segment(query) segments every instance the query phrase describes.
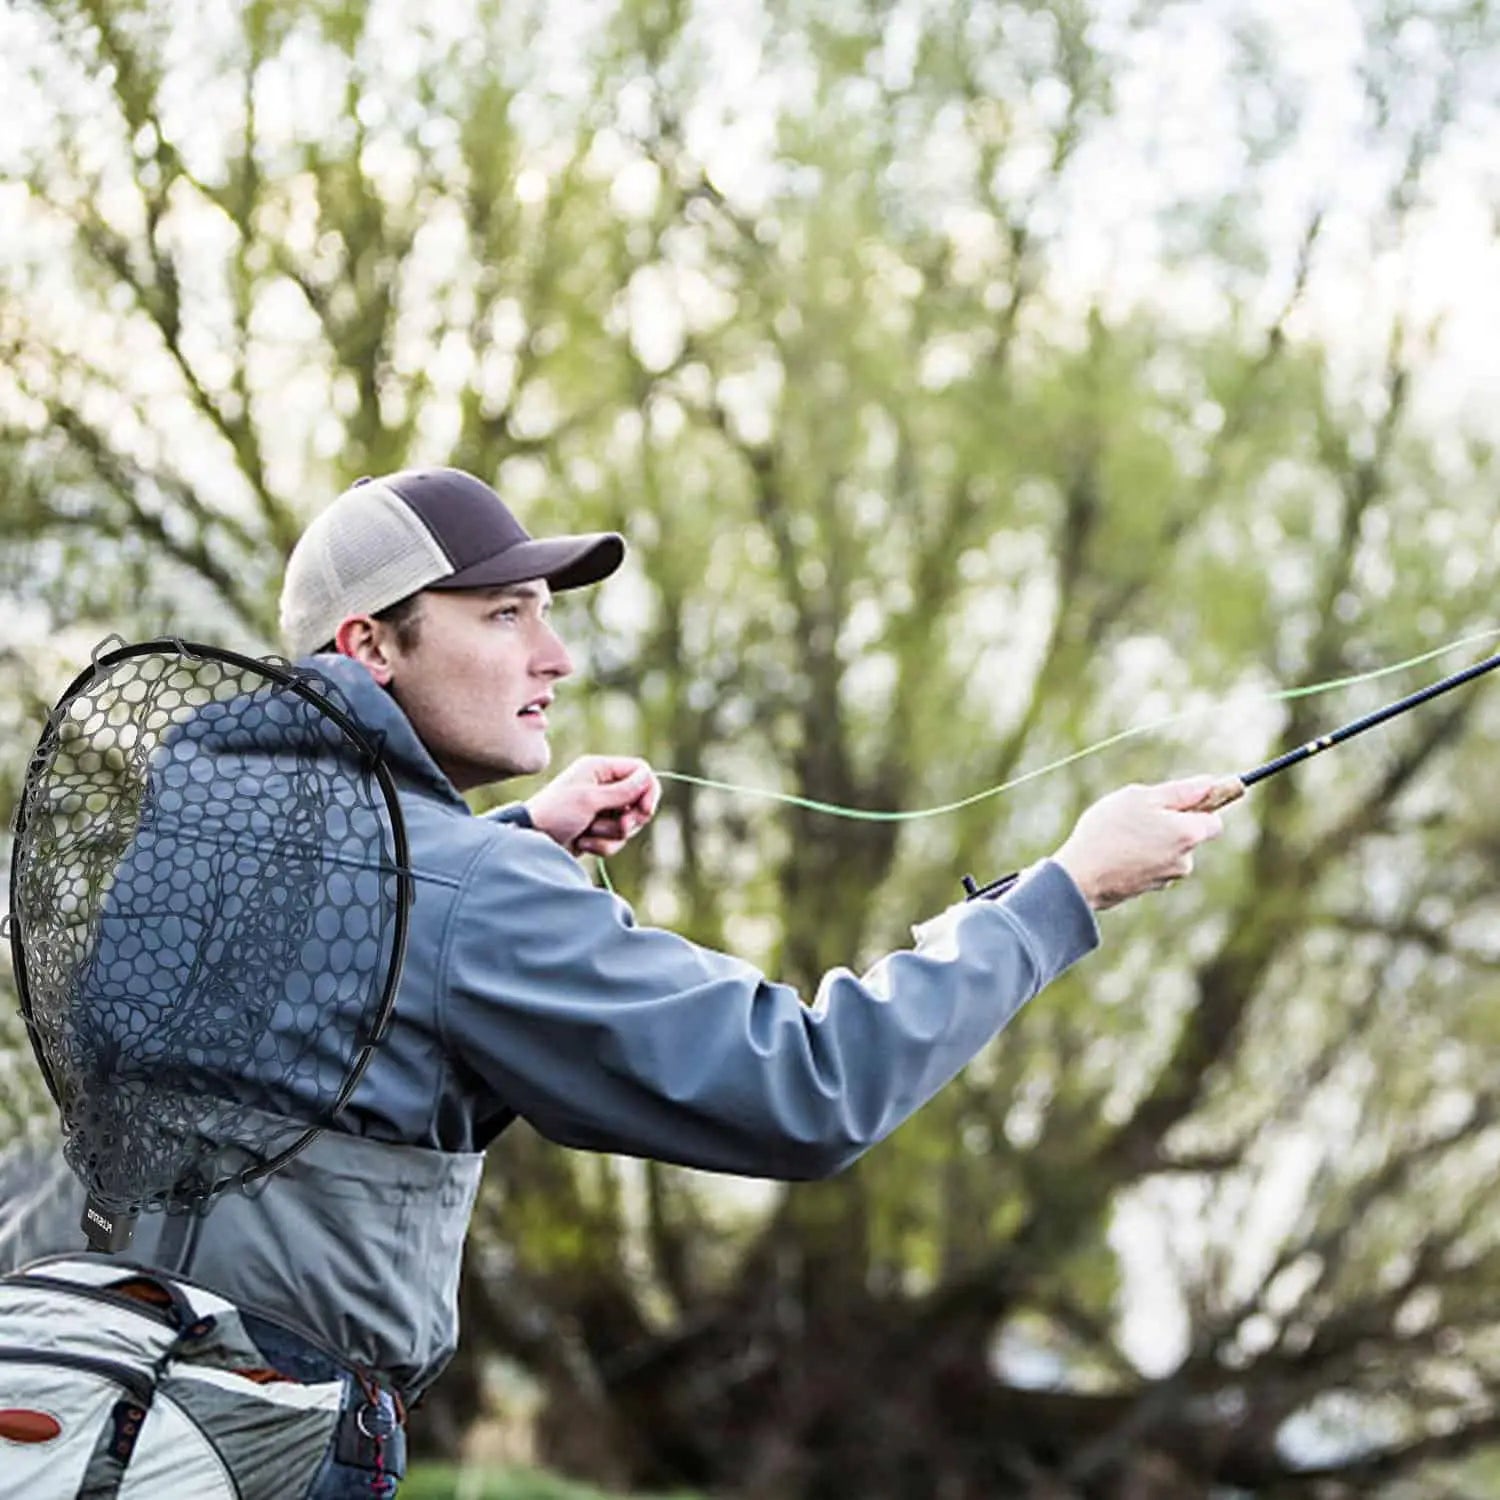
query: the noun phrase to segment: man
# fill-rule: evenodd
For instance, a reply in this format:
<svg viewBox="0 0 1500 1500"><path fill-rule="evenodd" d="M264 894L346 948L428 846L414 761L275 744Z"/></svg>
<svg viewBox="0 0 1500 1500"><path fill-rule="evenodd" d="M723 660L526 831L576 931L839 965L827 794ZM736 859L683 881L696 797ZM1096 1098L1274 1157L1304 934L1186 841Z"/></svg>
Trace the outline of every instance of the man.
<svg viewBox="0 0 1500 1500"><path fill-rule="evenodd" d="M364 727L381 736L407 825L415 897L394 1020L340 1121L252 1196L227 1195L184 1233L141 1222L134 1258L185 1276L246 1308L268 1364L297 1379L328 1378L335 1354L408 1402L434 1378L454 1349L459 1261L485 1147L518 1116L563 1145L641 1155L718 1171L784 1179L821 1178L846 1166L925 1103L1040 989L1098 943L1093 912L1190 873L1194 846L1222 831L1217 815L1189 810L1210 785L1207 778L1119 790L1088 809L1062 847L999 899L963 903L924 926L914 949L891 954L861 978L842 968L825 975L811 1004L742 961L635 923L626 903L595 887L575 855L614 853L652 818L661 792L648 764L632 757L587 757L521 805L473 816L461 793L548 766L547 711L574 665L548 619L552 593L598 582L619 567L625 547L613 534L533 540L486 484L458 471L433 468L359 482L311 523L288 563L281 607L286 648L333 680ZM315 1495L380 1493L399 1462L391 1396L378 1395L361 1421L377 1438L330 1455Z"/></svg>

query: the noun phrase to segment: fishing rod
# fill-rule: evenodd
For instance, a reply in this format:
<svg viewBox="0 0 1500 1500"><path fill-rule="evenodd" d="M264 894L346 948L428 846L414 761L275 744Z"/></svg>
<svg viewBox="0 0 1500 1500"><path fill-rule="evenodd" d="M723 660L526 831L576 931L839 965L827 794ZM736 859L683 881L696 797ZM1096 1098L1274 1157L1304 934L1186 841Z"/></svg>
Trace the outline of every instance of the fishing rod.
<svg viewBox="0 0 1500 1500"><path fill-rule="evenodd" d="M1188 811L1215 811L1242 798L1250 787L1484 675L1500 666L1499 653L1393 702L1249 770L1217 780ZM1004 893L1019 879L1020 872L1014 872L981 887L970 876L964 876L962 882L967 900L993 898Z"/></svg>

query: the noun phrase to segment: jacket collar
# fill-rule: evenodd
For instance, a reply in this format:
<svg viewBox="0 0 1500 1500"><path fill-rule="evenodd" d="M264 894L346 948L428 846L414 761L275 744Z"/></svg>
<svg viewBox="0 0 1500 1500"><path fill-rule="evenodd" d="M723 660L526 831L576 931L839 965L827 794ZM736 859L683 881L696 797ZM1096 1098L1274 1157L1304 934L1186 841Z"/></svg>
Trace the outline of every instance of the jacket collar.
<svg viewBox="0 0 1500 1500"><path fill-rule="evenodd" d="M393 772L468 810L468 804L432 757L394 697L379 685L360 662L337 653L319 653L302 658L296 664L298 668L311 670L334 685L352 716L381 747L382 756Z"/></svg>

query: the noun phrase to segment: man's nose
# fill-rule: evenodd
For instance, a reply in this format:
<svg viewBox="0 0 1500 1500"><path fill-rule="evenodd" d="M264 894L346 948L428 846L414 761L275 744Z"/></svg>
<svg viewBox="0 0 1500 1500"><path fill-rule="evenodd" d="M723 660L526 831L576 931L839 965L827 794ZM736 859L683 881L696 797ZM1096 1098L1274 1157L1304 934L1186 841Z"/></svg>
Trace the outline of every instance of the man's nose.
<svg viewBox="0 0 1500 1500"><path fill-rule="evenodd" d="M570 654L562 641L550 624L544 621L542 625L542 638L533 659L533 671L538 675L556 679L570 675L574 669Z"/></svg>

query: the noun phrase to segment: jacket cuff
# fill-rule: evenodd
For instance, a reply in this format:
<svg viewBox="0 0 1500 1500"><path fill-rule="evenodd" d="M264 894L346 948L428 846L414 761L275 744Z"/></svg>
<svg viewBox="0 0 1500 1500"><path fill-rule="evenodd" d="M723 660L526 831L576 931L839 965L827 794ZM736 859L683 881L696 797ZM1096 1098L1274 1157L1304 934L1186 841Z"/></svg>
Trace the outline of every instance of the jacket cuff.
<svg viewBox="0 0 1500 1500"><path fill-rule="evenodd" d="M1033 944L1046 979L1054 978L1099 945L1100 935L1094 912L1065 868L1049 858L1030 868L1015 887L998 899L998 905L1021 924Z"/></svg>
<svg viewBox="0 0 1500 1500"><path fill-rule="evenodd" d="M505 805L487 814L493 821L520 827L524 829L533 829L535 826L528 809L523 801Z"/></svg>
<svg viewBox="0 0 1500 1500"><path fill-rule="evenodd" d="M956 957L960 925L967 920L988 921L991 913L1000 916L1022 940L1037 970L1037 988L1044 986L1099 945L1099 931L1092 910L1067 871L1048 859L1024 871L1017 884L997 898L973 899L956 903L937 916L912 928L918 952L936 957Z"/></svg>

